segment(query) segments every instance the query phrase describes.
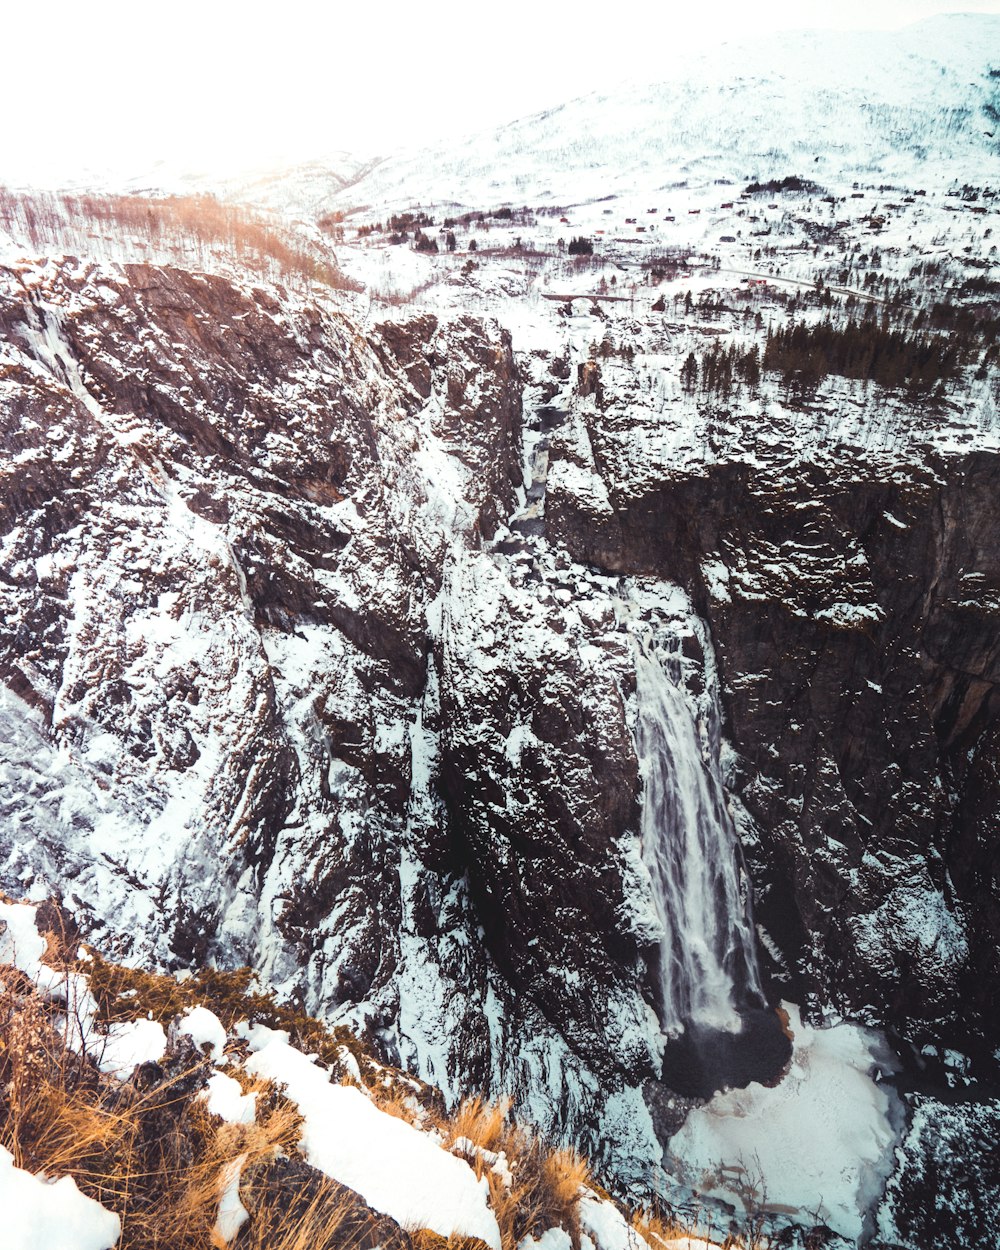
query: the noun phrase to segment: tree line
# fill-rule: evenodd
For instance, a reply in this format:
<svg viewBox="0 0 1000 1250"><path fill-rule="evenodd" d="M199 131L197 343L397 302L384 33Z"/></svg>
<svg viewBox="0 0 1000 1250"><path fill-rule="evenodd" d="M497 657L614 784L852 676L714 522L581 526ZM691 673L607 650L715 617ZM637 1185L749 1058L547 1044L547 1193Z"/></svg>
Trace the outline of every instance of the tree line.
<svg viewBox="0 0 1000 1250"><path fill-rule="evenodd" d="M726 398L743 386L756 395L763 373L779 374L788 399L795 401L812 400L822 380L831 374L862 382L906 390L915 397L932 395L936 399L943 399L946 386L963 366L980 360L980 375L1000 354L1000 349L992 337L973 334L968 326L946 333L934 333L918 327L893 325L885 313L880 319L870 307L862 318L834 324L830 317L813 324L791 321L779 328L768 328L762 352L757 344L745 347L715 343L699 355L690 351L680 369L681 384L689 395L698 390Z"/></svg>
<svg viewBox="0 0 1000 1250"><path fill-rule="evenodd" d="M844 325L835 325L829 317L815 324L789 322L785 327L768 330L762 361L763 370L782 374L782 383L792 398L812 398L822 379L831 373L865 383L874 381L885 387L905 388L915 395L926 395L935 390L943 398L944 387L970 359L975 346L970 338L954 334L939 334L893 326L885 314L880 320L870 307L860 321L850 318Z"/></svg>
<svg viewBox="0 0 1000 1250"><path fill-rule="evenodd" d="M681 381L686 392L693 393L699 386L706 392L728 398L737 387L746 386L753 395L757 392L761 378L761 358L759 348L755 345L743 350L733 345L723 348L716 342L711 348L702 354L700 364L693 351L689 353L681 369Z"/></svg>
<svg viewBox="0 0 1000 1250"><path fill-rule="evenodd" d="M137 240L164 247L218 248L254 270L266 272L270 261L282 275L302 278L342 289L359 289L336 266L331 255L314 249L307 240L239 205L221 201L210 195L161 197L39 193L25 194L0 187L0 229L41 253L55 247L84 250L89 246L87 239L100 238L99 231L122 242Z"/></svg>

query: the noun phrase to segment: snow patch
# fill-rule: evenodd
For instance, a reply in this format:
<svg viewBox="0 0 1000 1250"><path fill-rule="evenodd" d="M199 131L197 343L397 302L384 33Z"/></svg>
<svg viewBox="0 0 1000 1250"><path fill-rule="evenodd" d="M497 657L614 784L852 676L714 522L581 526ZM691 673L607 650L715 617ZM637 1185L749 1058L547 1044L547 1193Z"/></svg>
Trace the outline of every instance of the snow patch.
<svg viewBox="0 0 1000 1250"><path fill-rule="evenodd" d="M560 1227L546 1229L538 1239L527 1235L517 1244L517 1250L571 1250L572 1242L569 1233Z"/></svg>
<svg viewBox="0 0 1000 1250"><path fill-rule="evenodd" d="M414 1127L377 1109L363 1093L352 1086L332 1086L327 1073L289 1043L285 1033L258 1025L244 1032L253 1053L244 1065L248 1072L283 1084L305 1119L300 1146L307 1161L332 1178L359 1192L368 1204L410 1230L426 1228L443 1236L478 1237L494 1250L501 1250L497 1221L488 1206L488 1182L477 1179L471 1168Z"/></svg>
<svg viewBox="0 0 1000 1250"><path fill-rule="evenodd" d="M216 1015L205 1007L197 1006L190 1009L178 1022L177 1028L178 1034L190 1036L199 1051L207 1045L212 1059L217 1061L221 1056L226 1044L227 1036L224 1028Z"/></svg>
<svg viewBox="0 0 1000 1250"><path fill-rule="evenodd" d="M223 1169L220 1200L217 1218L213 1231L214 1237L226 1244L232 1241L250 1217L240 1198L239 1189L242 1169L247 1155L241 1154Z"/></svg>
<svg viewBox="0 0 1000 1250"><path fill-rule="evenodd" d="M108 1250L117 1242L121 1229L119 1217L80 1192L73 1178L64 1177L54 1182L15 1167L11 1153L0 1145L0 1208L3 1212L3 1243L5 1250Z"/></svg>
<svg viewBox="0 0 1000 1250"><path fill-rule="evenodd" d="M205 1100L210 1113L218 1116L226 1122L236 1124L251 1124L255 1122L257 1093L244 1094L240 1083L234 1078L222 1073L214 1073L209 1079L205 1090L201 1095Z"/></svg>
<svg viewBox="0 0 1000 1250"><path fill-rule="evenodd" d="M649 1250L648 1242L627 1221L620 1210L612 1203L597 1196L593 1191L583 1190L579 1199L578 1210L582 1228L592 1239L599 1250Z"/></svg>
<svg viewBox="0 0 1000 1250"><path fill-rule="evenodd" d="M92 1048L101 1071L114 1076L121 1080L126 1080L138 1065L148 1062L158 1062L163 1056L167 1047L167 1037L162 1025L155 1021L142 1019L135 1022L116 1024L109 1027L106 1039L100 1039Z"/></svg>

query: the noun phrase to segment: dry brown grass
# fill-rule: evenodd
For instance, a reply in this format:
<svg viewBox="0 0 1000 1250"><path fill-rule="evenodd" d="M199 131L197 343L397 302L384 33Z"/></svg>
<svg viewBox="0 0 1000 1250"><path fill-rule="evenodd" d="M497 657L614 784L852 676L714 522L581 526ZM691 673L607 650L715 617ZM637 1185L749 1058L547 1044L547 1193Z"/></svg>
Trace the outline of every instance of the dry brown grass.
<svg viewBox="0 0 1000 1250"><path fill-rule="evenodd" d="M387 1114L404 1121L418 1128L424 1128L428 1120L428 1113L416 1098L413 1090L405 1084L391 1080L388 1084L379 1083L365 1086L378 1109Z"/></svg>
<svg viewBox="0 0 1000 1250"><path fill-rule="evenodd" d="M124 967L105 960L97 952L90 952L91 958L83 967L99 1009L99 1019L106 1023L134 1020L138 1014L147 1014L165 1024L196 1005L208 1005L228 1031L239 1021L247 1020L289 1032L292 1042L306 1053L313 1053L338 1076L344 1074L342 1047L351 1053L364 1074L371 1061L366 1048L347 1028L328 1025L293 1006L278 1002L273 994L259 991L253 971L246 967L233 970L202 968L182 982L169 975Z"/></svg>
<svg viewBox="0 0 1000 1250"><path fill-rule="evenodd" d="M66 1049L39 995L21 984L0 994L0 1141L13 1153L16 1164L34 1173L73 1176L81 1190L118 1214L122 1221L121 1250L205 1250L211 1243L223 1178L234 1159L244 1155L249 1165L295 1147L302 1121L295 1108L270 1085L257 1084L257 1123L231 1126L210 1115L200 1097L207 1065L191 1050L159 1065L144 1065L128 1083L102 1076L89 1060Z"/></svg>
<svg viewBox="0 0 1000 1250"><path fill-rule="evenodd" d="M449 1142L452 1143L460 1138L466 1138L482 1149L491 1152L498 1152L513 1144L512 1139L517 1133L510 1122L510 1099L491 1103L477 1096L463 1100L448 1119L447 1125Z"/></svg>
<svg viewBox="0 0 1000 1250"><path fill-rule="evenodd" d="M682 1223L671 1211L658 1208L641 1208L632 1213L630 1224L645 1240L652 1250L659 1250L674 1240L691 1235L691 1230Z"/></svg>
<svg viewBox="0 0 1000 1250"><path fill-rule="evenodd" d="M562 1227L569 1233L574 1247L580 1246L579 1200L582 1187L593 1185L588 1161L572 1148L551 1150L544 1143L536 1142L516 1174L515 1188L520 1188L521 1218L516 1221L523 1229L517 1239L529 1232L536 1237L549 1227Z"/></svg>
<svg viewBox="0 0 1000 1250"><path fill-rule="evenodd" d="M472 1237L463 1237L454 1235L445 1237L428 1229L411 1231L410 1236L414 1250L489 1250L487 1243L478 1238Z"/></svg>
<svg viewBox="0 0 1000 1250"><path fill-rule="evenodd" d="M762 1229L749 1224L738 1233L722 1231L728 1221L720 1216L720 1228L713 1226L710 1211L706 1210L704 1219L698 1216L692 1221L683 1219L666 1205L634 1210L630 1217L630 1224L646 1241L651 1250L662 1250L678 1239L689 1238L707 1242L718 1250L767 1250L771 1244L769 1236L762 1236Z"/></svg>
<svg viewBox="0 0 1000 1250"><path fill-rule="evenodd" d="M98 1079L88 1064L65 1051L60 1035L53 1028L43 1004L30 986L25 987L4 967L2 974L5 986L17 985L17 991L6 987L0 995L0 1140L11 1152L17 1166L33 1171L70 1172L100 1154L114 1134L116 1116L93 1108L93 1095Z"/></svg>
<svg viewBox="0 0 1000 1250"><path fill-rule="evenodd" d="M212 1067L192 1046L180 1043L158 1064L143 1065L124 1083L101 1074L92 1062L66 1048L52 1008L23 974L0 968L0 1091L0 1141L11 1149L18 1164L33 1172L74 1176L80 1188L122 1218L121 1250L202 1250L211 1246L219 1199L235 1160L243 1158L241 1192L252 1221L240 1236L240 1250L360 1250L375 1244L371 1213L344 1199L342 1188L307 1169L293 1201L273 1180L276 1168L294 1166L302 1120L294 1106L267 1083L253 1083L239 1063L240 1043L231 1044L229 1073L258 1095L255 1125L227 1125L210 1115L199 1094ZM103 1023L130 1021L147 1014L166 1024L194 1005L210 1006L227 1029L245 1018L288 1030L295 1045L318 1054L343 1080L345 1045L358 1061L364 1083L376 1106L422 1128L436 1128L451 1149L464 1138L475 1148L458 1147L479 1177L486 1177L504 1249L513 1250L523 1237L561 1226L580 1246L579 1199L583 1185L598 1190L585 1160L573 1150L556 1149L510 1119L510 1103L470 1097L449 1114L438 1091L373 1058L351 1037L259 991L248 968L228 972L207 968L184 980L111 964L95 953L83 964L75 962L76 940L50 945L50 956L68 970L86 971ZM416 1250L484 1250L475 1238L442 1238L423 1229L412 1236Z"/></svg>
<svg viewBox="0 0 1000 1250"><path fill-rule="evenodd" d="M305 1204L289 1208L274 1200L260 1204L255 1208L246 1234L239 1242L240 1250L356 1250L367 1242L364 1229L352 1224L353 1203L332 1183L328 1183Z"/></svg>
<svg viewBox="0 0 1000 1250"><path fill-rule="evenodd" d="M593 1184L588 1162L573 1149L556 1149L509 1119L510 1104L506 1101L492 1104L476 1096L462 1102L452 1114L441 1119L437 1125L451 1148L464 1137L479 1150L463 1153L479 1178L485 1176L490 1190L490 1204L497 1219L503 1247L515 1247L525 1235L540 1236L547 1228L562 1227L570 1236L575 1248L580 1246L579 1199L582 1187ZM508 1185L502 1166L504 1161L512 1179ZM502 1155L501 1167L495 1166L492 1156Z"/></svg>

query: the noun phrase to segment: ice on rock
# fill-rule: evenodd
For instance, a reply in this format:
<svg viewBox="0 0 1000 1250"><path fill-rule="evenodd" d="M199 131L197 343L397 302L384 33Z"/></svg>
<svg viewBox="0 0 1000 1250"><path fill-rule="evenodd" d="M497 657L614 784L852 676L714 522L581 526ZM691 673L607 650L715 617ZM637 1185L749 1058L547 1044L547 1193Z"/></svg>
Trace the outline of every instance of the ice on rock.
<svg viewBox="0 0 1000 1250"><path fill-rule="evenodd" d="M38 932L35 921L36 909L33 905L0 903L0 962L16 966L37 981L43 966L41 962L46 950L46 941Z"/></svg>

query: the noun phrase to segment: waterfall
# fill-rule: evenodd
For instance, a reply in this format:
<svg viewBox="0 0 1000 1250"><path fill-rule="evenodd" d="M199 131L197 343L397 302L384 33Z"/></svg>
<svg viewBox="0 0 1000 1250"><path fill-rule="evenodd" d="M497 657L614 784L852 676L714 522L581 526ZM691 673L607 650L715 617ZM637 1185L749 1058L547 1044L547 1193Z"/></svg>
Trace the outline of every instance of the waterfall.
<svg viewBox="0 0 1000 1250"><path fill-rule="evenodd" d="M749 884L743 868L737 836L725 802L716 750L705 753L686 696L669 677L656 652L646 648L636 654L638 712L636 742L643 785L641 825L642 855L653 882L654 901L664 934L661 943L661 1021L665 1034L678 1034L689 1024L734 1033L740 1030L739 1007L764 1004L750 912Z"/></svg>

